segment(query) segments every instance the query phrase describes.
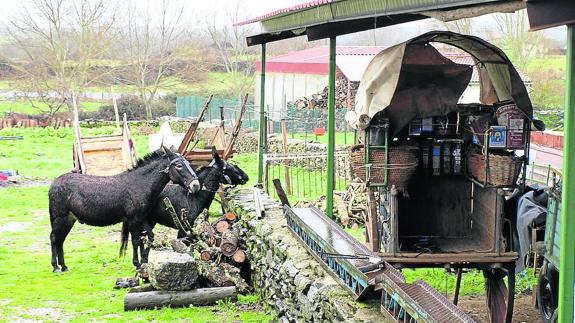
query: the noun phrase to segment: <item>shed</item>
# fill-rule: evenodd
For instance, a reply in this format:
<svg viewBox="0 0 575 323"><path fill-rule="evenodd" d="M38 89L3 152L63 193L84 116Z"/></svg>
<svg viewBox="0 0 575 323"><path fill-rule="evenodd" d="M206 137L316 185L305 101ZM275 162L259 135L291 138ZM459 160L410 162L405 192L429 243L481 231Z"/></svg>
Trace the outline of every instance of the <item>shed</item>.
<svg viewBox="0 0 575 323"><path fill-rule="evenodd" d="M267 60L266 65L265 101L272 111L280 111L285 107L287 102L294 101L320 92L327 86L329 70L329 46L319 46L276 56ZM342 77L352 82L359 82L368 65L375 56L387 47L381 46L338 46L336 50L336 71L337 77ZM474 68L471 80L468 87L460 99L460 103L468 103L479 102L479 79L477 68ZM439 48L440 54L459 64L474 65L473 57L464 52L456 52L451 49L443 50ZM255 103L260 101L260 80L255 79ZM530 89L531 81L525 74L519 71L520 76L528 89ZM261 72L261 62L256 60L255 67L257 72Z"/></svg>

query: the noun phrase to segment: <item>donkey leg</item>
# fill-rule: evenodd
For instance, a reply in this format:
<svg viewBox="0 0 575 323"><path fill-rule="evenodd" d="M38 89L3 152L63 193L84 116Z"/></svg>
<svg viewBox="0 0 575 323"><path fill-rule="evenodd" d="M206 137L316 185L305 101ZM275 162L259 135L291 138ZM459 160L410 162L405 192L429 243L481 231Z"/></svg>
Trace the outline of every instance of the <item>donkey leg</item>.
<svg viewBox="0 0 575 323"><path fill-rule="evenodd" d="M153 226L147 223L143 225L143 234L147 234L147 243L144 245L142 242L140 251L141 253L141 258L142 264L147 263L148 263L149 254L151 246L154 240L153 227Z"/></svg>
<svg viewBox="0 0 575 323"><path fill-rule="evenodd" d="M57 200L53 200L51 196L49 208L51 228L50 238L51 250L51 264L53 267L53 272L61 272L61 269L58 265L58 260L61 252L63 260L63 254L62 245L69 231L68 224L67 225L69 212L63 204Z"/></svg>
<svg viewBox="0 0 575 323"><path fill-rule="evenodd" d="M75 217L71 213L65 218L60 218L63 223L61 226L60 238L57 242L56 245L58 256L58 263L60 267L62 272L68 271L68 267L65 264L63 246L65 240L67 236L71 230L73 226L76 221Z"/></svg>

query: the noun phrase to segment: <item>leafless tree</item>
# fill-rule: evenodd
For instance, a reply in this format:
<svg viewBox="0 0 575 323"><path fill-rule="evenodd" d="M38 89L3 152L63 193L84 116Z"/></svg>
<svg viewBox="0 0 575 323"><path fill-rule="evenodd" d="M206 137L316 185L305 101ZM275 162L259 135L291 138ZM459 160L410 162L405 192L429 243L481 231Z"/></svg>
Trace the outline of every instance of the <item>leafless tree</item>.
<svg viewBox="0 0 575 323"><path fill-rule="evenodd" d="M152 111L153 101L166 90L172 89L183 83L192 81L205 72L206 67L202 58L204 49L194 33L187 31L182 18L182 7L184 3L164 0L159 4L159 8L142 7L140 1L134 1L128 6L126 16L127 25L122 27L122 38L124 42L125 52L122 59L124 70L121 74L122 82L135 88L139 96L144 103L148 120L152 117Z"/></svg>
<svg viewBox="0 0 575 323"><path fill-rule="evenodd" d="M54 114L65 104L71 107L70 96L73 91L82 95L86 87L97 85L110 73L109 69L96 67L103 60L107 58L109 48L112 41L113 26L115 21L114 13L109 4L104 5L104 0L33 0L24 3L17 17L8 23L7 29L15 54L7 58L15 72L16 85L27 99L34 104L39 100L48 106L47 113ZM40 110L45 109L37 105Z"/></svg>
<svg viewBox="0 0 575 323"><path fill-rule="evenodd" d="M494 18L499 38L498 43L504 48L510 51L514 64L521 68L525 67L529 60L536 55L536 50L538 46L540 46L544 35L540 32L528 32L528 22L525 9L511 14L495 14Z"/></svg>
<svg viewBox="0 0 575 323"><path fill-rule="evenodd" d="M203 29L206 36L212 40L214 49L217 56L216 65L230 75L225 81L228 89L228 94L235 95L240 98L247 92L251 91L253 84L254 50L249 48L246 43L246 37L250 35L252 30L250 26L233 26L243 18L240 1L234 1L232 6L230 2L229 9L223 12L214 12L210 20L205 20Z"/></svg>

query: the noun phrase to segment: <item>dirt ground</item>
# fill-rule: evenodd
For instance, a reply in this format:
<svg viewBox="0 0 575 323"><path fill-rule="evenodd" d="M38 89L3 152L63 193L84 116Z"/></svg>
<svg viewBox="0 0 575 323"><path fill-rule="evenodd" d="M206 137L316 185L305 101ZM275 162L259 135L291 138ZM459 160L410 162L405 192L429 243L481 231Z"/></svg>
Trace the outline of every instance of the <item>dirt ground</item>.
<svg viewBox="0 0 575 323"><path fill-rule="evenodd" d="M538 310L534 305L534 301L531 293L527 294L516 295L514 310L513 322L538 323L542 322ZM480 295L478 296L471 296L460 298L459 306L477 322L489 322L489 318L484 295Z"/></svg>

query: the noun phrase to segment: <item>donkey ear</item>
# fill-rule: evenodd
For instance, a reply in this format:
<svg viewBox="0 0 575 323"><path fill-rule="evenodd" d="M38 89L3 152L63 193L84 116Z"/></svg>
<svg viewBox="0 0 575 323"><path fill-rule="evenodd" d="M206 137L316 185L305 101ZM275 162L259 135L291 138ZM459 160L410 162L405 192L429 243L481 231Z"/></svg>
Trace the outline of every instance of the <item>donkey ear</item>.
<svg viewBox="0 0 575 323"><path fill-rule="evenodd" d="M212 155L213 159L219 162L221 159L219 155L215 146L212 146Z"/></svg>
<svg viewBox="0 0 575 323"><path fill-rule="evenodd" d="M163 145L163 142L161 146L160 148L161 149L159 149L163 156L167 155L170 150Z"/></svg>

